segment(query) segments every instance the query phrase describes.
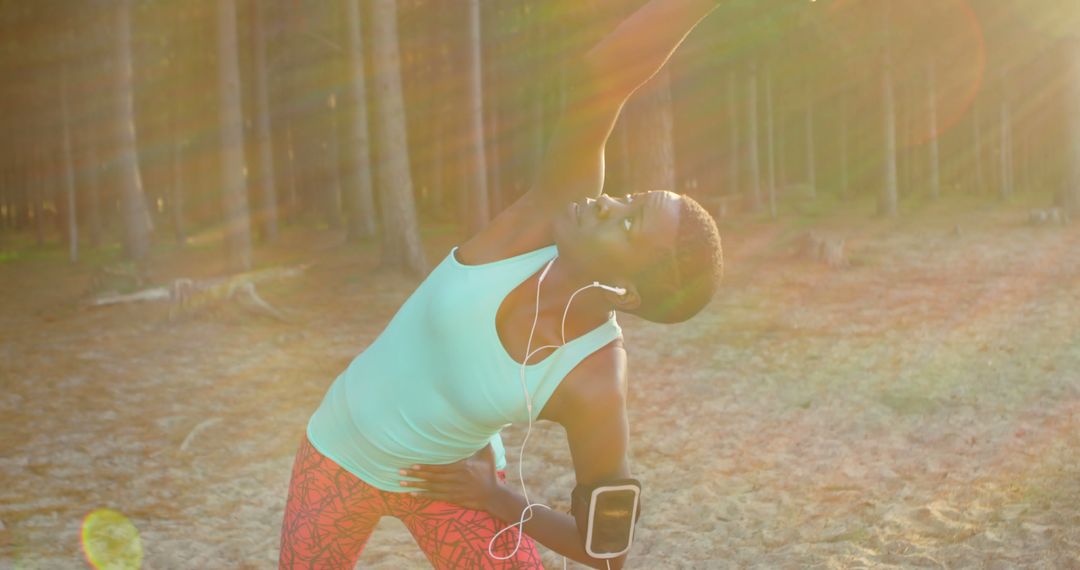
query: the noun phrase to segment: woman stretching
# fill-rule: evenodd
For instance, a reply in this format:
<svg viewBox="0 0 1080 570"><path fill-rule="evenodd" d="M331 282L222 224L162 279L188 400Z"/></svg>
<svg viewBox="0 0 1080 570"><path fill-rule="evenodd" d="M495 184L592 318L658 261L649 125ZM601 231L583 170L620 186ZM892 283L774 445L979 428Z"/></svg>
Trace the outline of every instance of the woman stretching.
<svg viewBox="0 0 1080 570"><path fill-rule="evenodd" d="M695 200L667 191L648 191L615 198L602 194L604 146L622 106L634 91L658 71L685 36L715 5L715 0L652 0L631 15L581 59L571 78L566 109L558 121L533 188L476 235L449 253L407 300L375 341L334 381L309 423L294 464L281 537L280 568L352 568L381 516L399 517L435 568L543 568L533 539L561 554L596 568L621 568L626 555L607 560L591 557L584 545L585 506L575 501L572 515L528 506L525 496L501 482L506 461L498 432L511 423L550 420L564 426L579 488L628 478L626 395L627 358L615 313L621 310L660 323L680 322L696 314L710 299L719 281L722 267L720 241L714 221ZM528 521L493 540L497 532L524 518Z"/></svg>

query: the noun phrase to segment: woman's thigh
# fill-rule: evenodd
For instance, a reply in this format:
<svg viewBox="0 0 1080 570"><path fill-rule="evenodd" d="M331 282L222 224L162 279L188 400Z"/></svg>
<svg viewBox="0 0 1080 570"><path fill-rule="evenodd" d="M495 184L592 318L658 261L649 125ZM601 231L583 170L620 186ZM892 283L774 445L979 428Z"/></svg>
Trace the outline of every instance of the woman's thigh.
<svg viewBox="0 0 1080 570"><path fill-rule="evenodd" d="M379 498L378 490L365 483L318 452L305 437L294 461L288 497L282 525L279 568L283 570L292 568L343 569L351 570L355 565L367 540L381 517L386 514L385 502Z"/></svg>
<svg viewBox="0 0 1080 570"><path fill-rule="evenodd" d="M544 569L535 542L526 535L522 536L520 547L514 555L504 560L490 556L488 551L489 543L495 534L508 526L487 512L469 509L449 503L419 498L406 494L400 494L400 498L393 503L392 514L401 519L436 570L445 570L462 568L477 569ZM502 533L490 550L499 557L506 557L514 551L519 531L515 528Z"/></svg>

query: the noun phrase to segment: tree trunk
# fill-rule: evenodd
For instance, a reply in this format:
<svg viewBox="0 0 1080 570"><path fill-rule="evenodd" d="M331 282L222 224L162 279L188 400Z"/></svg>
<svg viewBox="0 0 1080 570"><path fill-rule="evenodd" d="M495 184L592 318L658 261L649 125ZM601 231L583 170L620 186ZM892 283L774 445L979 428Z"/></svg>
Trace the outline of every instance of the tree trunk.
<svg viewBox="0 0 1080 570"><path fill-rule="evenodd" d="M811 197L816 197L817 191L816 156L814 129L814 105L812 92L808 96L808 104L805 117L807 177Z"/></svg>
<svg viewBox="0 0 1080 570"><path fill-rule="evenodd" d="M1001 198L1007 198L1011 196L1013 192L1012 161L1012 147L1011 122L1009 102L1006 98L1001 105L1000 162L1001 167L1000 172L1001 179L999 189Z"/></svg>
<svg viewBox="0 0 1080 570"><path fill-rule="evenodd" d="M737 93L738 89L736 72L731 70L728 77L728 107L729 139L728 174L729 187L725 193L740 193L739 185L740 163L740 138Z"/></svg>
<svg viewBox="0 0 1080 570"><path fill-rule="evenodd" d="M468 122L467 168L469 173L466 192L468 192L467 226L469 235L474 235L486 225L490 217L484 137L484 115L481 46L480 11L479 0L468 0L468 53L466 67L466 91Z"/></svg>
<svg viewBox="0 0 1080 570"><path fill-rule="evenodd" d="M531 136L531 148L529 184L531 185L537 179L542 162L547 139L545 128L545 113L546 107L544 93L540 87L534 85L533 92L533 97L531 101L531 121L532 125ZM537 46L532 49L539 49Z"/></svg>
<svg viewBox="0 0 1080 570"><path fill-rule="evenodd" d="M973 132L973 149L975 170L976 186L976 194L982 194L986 186L982 158L982 138L979 111L977 104L973 103L972 110Z"/></svg>
<svg viewBox="0 0 1080 570"><path fill-rule="evenodd" d="M884 181L879 207L879 212L890 217L895 217L898 212L897 152L896 127L896 109L891 58L886 56L885 66L882 79L885 142L885 158Z"/></svg>
<svg viewBox="0 0 1080 570"><path fill-rule="evenodd" d="M107 32L113 35L114 43L113 96L111 160L110 165L113 174L110 178L115 181L120 191L124 224L124 249L127 257L138 262L145 260L149 252L149 241L152 224L147 208L138 164L135 125L131 40L131 12L135 9L132 0L119 0L113 5L114 26Z"/></svg>
<svg viewBox="0 0 1080 570"><path fill-rule="evenodd" d="M46 169L46 153L43 147L43 143L39 143L35 148L35 154L33 172L33 198L31 202L34 209L35 232L36 244L40 246L45 242L45 205L48 183Z"/></svg>
<svg viewBox="0 0 1080 570"><path fill-rule="evenodd" d="M777 190L776 161L776 147L774 121L773 83L771 70L766 70L765 84L766 122L766 140L767 158L768 192L769 207L771 218L777 218L776 194Z"/></svg>
<svg viewBox="0 0 1080 570"><path fill-rule="evenodd" d="M898 132L897 158L898 164L898 189L902 188L910 191L913 185L913 163L910 143L913 139L912 134L912 118L914 114L911 103L911 99L908 95L910 88L902 83L898 86L894 83L897 92L896 96L897 106Z"/></svg>
<svg viewBox="0 0 1080 570"><path fill-rule="evenodd" d="M286 126L285 147L285 153L286 178L288 181L288 205L289 219L294 221L298 214L300 207L297 187L299 175L297 171L299 168L295 148L293 121L290 117Z"/></svg>
<svg viewBox="0 0 1080 570"><path fill-rule="evenodd" d="M322 164L324 189L323 196L324 218L329 228L336 229L341 227L342 202L341 167L339 148L340 121L335 93L328 96L326 108L321 111L325 118L325 127L318 135L324 139L322 146L323 151L318 158Z"/></svg>
<svg viewBox="0 0 1080 570"><path fill-rule="evenodd" d="M506 5L499 3L489 3L481 9L480 27L480 39L482 70L481 79L484 102L484 136L486 156L489 219L504 208L506 200L504 175L509 173L509 165L505 164L506 150L513 142L510 129L502 123L505 119L501 114L503 107L503 102L510 98L512 83L510 75L501 65L502 60L500 51L501 37L505 33L500 26L502 10Z"/></svg>
<svg viewBox="0 0 1080 570"><path fill-rule="evenodd" d="M379 164L376 187L381 191L381 204L383 227L382 265L386 267L405 269L418 276L426 275L427 265L419 234L412 187L405 127L405 112L401 88L399 51L397 36L396 8L394 0L372 0L372 59L375 94L374 101L375 162Z"/></svg>
<svg viewBox="0 0 1080 570"><path fill-rule="evenodd" d="M627 124L630 131L629 138L632 188L627 188L626 192L657 190L676 190L675 155L673 132L673 115L671 103L670 77L668 71L661 69L649 82L638 90L628 103Z"/></svg>
<svg viewBox="0 0 1080 570"><path fill-rule="evenodd" d="M10 176L11 170L8 161L12 159L9 150L6 157L0 158L0 229L6 230L10 228L9 223L10 204L9 199L12 186L12 182Z"/></svg>
<svg viewBox="0 0 1080 570"><path fill-rule="evenodd" d="M71 139L71 116L69 110L69 79L68 64L65 63L62 68L61 86L62 138L62 153L64 176L64 183L67 202L67 235L69 250L69 259L72 263L78 260L78 236L75 179L75 170Z"/></svg>
<svg viewBox="0 0 1080 570"><path fill-rule="evenodd" d="M938 131L936 91L936 72L935 65L932 60L929 65L928 79L929 89L929 152L930 182L931 198L936 199L940 198L941 188L940 161Z"/></svg>
<svg viewBox="0 0 1080 570"><path fill-rule="evenodd" d="M253 7L254 39L254 101L256 109L254 120L257 156L256 185L260 199L259 211L257 216L263 240L271 242L276 241L278 234L277 193L274 169L269 90L269 72L266 55L267 42L266 31L267 20L263 1L257 0L251 3Z"/></svg>
<svg viewBox="0 0 1080 570"><path fill-rule="evenodd" d="M33 157L32 150L24 139L21 146L14 149L19 167L19 184L17 196L15 223L15 229L24 230L30 223L30 214L32 210L31 195Z"/></svg>
<svg viewBox="0 0 1080 570"><path fill-rule="evenodd" d="M85 185L84 202L86 214L84 226L87 226L89 244L95 247L101 244L102 234L100 184L100 166L98 158L97 138L91 134L86 134L78 138L81 142L84 165L79 171L85 174ZM86 129L90 133L96 133L98 128Z"/></svg>
<svg viewBox="0 0 1080 570"><path fill-rule="evenodd" d="M492 213L500 212L504 208L502 160L504 146L508 138L499 133L499 115L497 106L491 102L495 97L487 97L488 103L485 114L485 132L486 161L488 172L487 180L488 206L488 219L492 218Z"/></svg>
<svg viewBox="0 0 1080 570"><path fill-rule="evenodd" d="M1020 138L1021 142L1019 145L1020 150L1019 171L1017 185L1021 190L1030 189L1034 186L1031 174L1030 166L1031 152L1031 141L1030 136L1026 133L1022 133Z"/></svg>
<svg viewBox="0 0 1080 570"><path fill-rule="evenodd" d="M4 230L8 230L12 229L13 197L14 179L13 181L14 167L13 156L9 148L4 150L7 150L6 155L0 161L0 195L0 221Z"/></svg>
<svg viewBox="0 0 1080 570"><path fill-rule="evenodd" d="M789 175L789 161L787 149L788 145L787 140L788 133L783 122L775 126L776 152L776 183L778 189L788 186L790 178Z"/></svg>
<svg viewBox="0 0 1080 570"><path fill-rule="evenodd" d="M90 147L98 141L99 119L102 115L99 100L99 90L92 88L101 76L97 67L103 59L97 49L80 56L73 56L74 67L65 67L69 80L67 93L69 108L71 158L74 172L76 203L76 224L80 226L82 242L97 246L100 238L100 224L97 200L97 163L90 161ZM98 17L94 17L100 10L89 9L75 11L67 24L74 42L100 39ZM86 31L76 31L76 21L84 22Z"/></svg>
<svg viewBox="0 0 1080 570"><path fill-rule="evenodd" d="M749 162L751 182L750 204L753 211L758 212L762 207L761 184L761 172L759 155L757 97L757 73L754 69L750 74L748 86L747 114Z"/></svg>
<svg viewBox="0 0 1080 570"><path fill-rule="evenodd" d="M1061 201L1072 220L1080 220L1080 35L1075 34L1066 41L1066 46L1071 57L1067 58L1069 69L1065 70L1066 74L1066 102L1067 107L1064 117L1066 124L1066 173L1064 186L1061 190L1063 194Z"/></svg>
<svg viewBox="0 0 1080 570"><path fill-rule="evenodd" d="M245 165L243 128L237 42L236 11L235 0L217 0L218 74L220 101L221 170L222 175L226 248L231 269L238 272L250 270L252 266L250 225L246 186L244 176Z"/></svg>
<svg viewBox="0 0 1080 570"><path fill-rule="evenodd" d="M184 220L184 202L185 184L183 162L183 143L175 135L172 147L172 160L173 176L171 208L173 220L174 238L177 244L182 245L186 243L186 230Z"/></svg>
<svg viewBox="0 0 1080 570"><path fill-rule="evenodd" d="M848 110L841 110L840 147L840 188L841 196L847 197L849 192L850 179L849 168L849 125Z"/></svg>
<svg viewBox="0 0 1080 570"><path fill-rule="evenodd" d="M344 194L347 211L347 239L354 241L375 237L376 229L371 173L369 129L368 125L366 76L359 0L345 0L348 52L348 81L346 85L346 99L343 103L348 119L345 167Z"/></svg>

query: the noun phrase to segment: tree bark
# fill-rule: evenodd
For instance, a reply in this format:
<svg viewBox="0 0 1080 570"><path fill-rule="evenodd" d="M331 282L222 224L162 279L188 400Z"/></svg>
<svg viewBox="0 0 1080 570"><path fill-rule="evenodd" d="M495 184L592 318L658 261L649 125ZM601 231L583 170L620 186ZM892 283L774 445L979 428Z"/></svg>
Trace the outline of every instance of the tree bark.
<svg viewBox="0 0 1080 570"><path fill-rule="evenodd" d="M467 225L469 235L474 235L486 225L490 217L484 135L484 114L481 47L482 45L479 0L468 0L468 53L466 65L466 93L468 120L467 168L469 173L466 190L468 194Z"/></svg>
<svg viewBox="0 0 1080 570"><path fill-rule="evenodd" d="M759 154L758 129L757 73L754 69L750 74L748 86L748 106L747 110L749 162L751 182L750 204L753 211L758 212L762 207L761 184L761 170Z"/></svg>
<svg viewBox="0 0 1080 570"><path fill-rule="evenodd" d="M15 222L15 230L23 230L30 224L30 214L32 210L31 195L33 157L32 150L25 141L21 140L22 145L14 149L19 170L19 185L17 195Z"/></svg>
<svg viewBox="0 0 1080 570"><path fill-rule="evenodd" d="M35 152L33 164L33 197L32 202L36 244L43 245L45 241L45 208L46 194L48 186L46 168L46 153L43 147L43 143L39 143L35 147Z"/></svg>
<svg viewBox="0 0 1080 570"><path fill-rule="evenodd" d="M1069 57L1067 58L1069 69L1065 70L1067 75L1066 84L1066 94L1067 108L1064 114L1066 125L1066 173L1064 186L1061 190L1063 194L1061 201L1073 221L1080 220L1080 34L1075 33L1065 41Z"/></svg>
<svg viewBox="0 0 1080 570"><path fill-rule="evenodd" d="M262 0L252 2L253 9L254 39L254 99L256 110L254 120L257 156L256 183L260 200L259 210L257 216L263 240L271 242L276 241L278 234L278 221L276 179L274 169L269 90L269 72L266 55L267 45L266 29L267 18Z"/></svg>
<svg viewBox="0 0 1080 570"><path fill-rule="evenodd" d="M289 118L286 126L285 147L284 151L285 157L284 163L286 168L286 178L288 181L288 219L293 220L297 217L300 207L298 193L298 160L296 155L294 135L293 120Z"/></svg>
<svg viewBox="0 0 1080 570"><path fill-rule="evenodd" d="M726 194L739 193L740 173L741 162L739 122L737 94L738 88L736 72L732 69L728 76L728 107L729 139L728 174L729 187Z"/></svg>
<svg viewBox="0 0 1080 570"><path fill-rule="evenodd" d="M347 211L347 239L354 241L375 237L376 229L371 173L369 129L368 125L366 76L359 0L345 0L348 51L349 79L346 85L346 98L343 102L348 120L347 130L348 138L343 150L346 154L345 165L344 194Z"/></svg>
<svg viewBox="0 0 1080 570"><path fill-rule="evenodd" d="M662 69L634 94L628 104L629 151L633 188L627 188L626 192L658 190L676 190L675 155L670 83L668 70Z"/></svg>
<svg viewBox="0 0 1080 570"><path fill-rule="evenodd" d="M381 191L381 205L383 224L382 264L386 267L406 270L420 277L427 273L427 264L419 234L412 187L405 127L405 113L401 85L395 0L372 0L372 54L374 89L375 162L379 164L376 187Z"/></svg>
<svg viewBox="0 0 1080 570"><path fill-rule="evenodd" d="M1001 108L1000 158L1000 197L1004 199L1010 197L1013 193L1012 156L1011 113L1007 98L1002 101Z"/></svg>
<svg viewBox="0 0 1080 570"><path fill-rule="evenodd" d="M777 191L776 139L776 134L774 114L773 81L771 69L767 69L765 80L766 128L766 154L768 185L768 196L770 216L775 219L777 215L776 195Z"/></svg>
<svg viewBox="0 0 1080 570"><path fill-rule="evenodd" d="M106 33L113 34L114 43L113 78L112 142L110 166L113 174L110 178L119 185L124 223L124 249L127 257L138 262L145 261L149 252L149 241L152 224L147 208L138 164L132 77L131 13L135 4L130 0L118 0L113 5L114 25Z"/></svg>
<svg viewBox="0 0 1080 570"><path fill-rule="evenodd" d="M30 201L29 191L30 181L30 157L24 144L21 148L17 146L14 150L18 167L18 185L15 198L15 216L14 218L16 230L23 230L29 225Z"/></svg>
<svg viewBox="0 0 1080 570"><path fill-rule="evenodd" d="M84 226L87 226L88 240L91 246L95 247L101 244L102 232L100 184L100 166L98 158L97 138L90 133L78 138L82 141L82 151L84 166L80 171L85 174L85 189L84 200L86 215ZM96 128L86 130L92 133L97 132Z"/></svg>
<svg viewBox="0 0 1080 570"><path fill-rule="evenodd" d="M882 81L883 97L884 127L885 139L884 143L885 153L884 183L879 205L879 212L889 217L895 217L898 212L897 150L896 129L896 112L895 93L891 58L886 54L886 58Z"/></svg>
<svg viewBox="0 0 1080 570"><path fill-rule="evenodd" d="M171 206L173 221L174 238L177 244L182 245L186 243L186 231L184 219L184 204L185 182L183 163L183 142L175 134L172 146L172 161L173 177Z"/></svg>
<svg viewBox="0 0 1080 570"><path fill-rule="evenodd" d="M98 166L96 158L96 149L99 139L101 108L98 84L102 75L99 67L103 58L99 48L79 55L72 54L74 67L68 69L70 82L68 88L71 119L70 140L75 179L77 220L80 227L82 241L96 247L100 241L100 215L98 199ZM100 38L100 11L94 6L87 6L82 10L76 10L68 26L76 41L96 41ZM80 22L85 30L76 27L76 22Z"/></svg>
<svg viewBox="0 0 1080 570"><path fill-rule="evenodd" d="M986 188L982 157L982 138L978 104L976 102L972 107L973 135L973 148L975 172L976 194L982 194Z"/></svg>
<svg viewBox="0 0 1080 570"><path fill-rule="evenodd" d="M840 188L841 196L848 197L850 182L849 163L849 119L848 115L849 111L845 109L841 111L840 144Z"/></svg>
<svg viewBox="0 0 1080 570"><path fill-rule="evenodd" d="M318 134L325 140L322 144L322 152L318 158L322 164L324 176L323 185L323 197L324 217L329 228L336 229L341 227L342 201L341 166L339 149L340 123L336 94L332 93L327 100L326 108L321 111L325 118L325 130Z"/></svg>
<svg viewBox="0 0 1080 570"><path fill-rule="evenodd" d="M217 0L218 79L220 98L220 124L221 158L226 245L230 266L236 272L251 270L252 261L249 211L244 173L245 168L240 84L237 43L236 12L235 0Z"/></svg>
<svg viewBox="0 0 1080 570"><path fill-rule="evenodd" d="M75 177L75 170L71 139L71 115L69 109L69 94L70 90L68 64L65 63L62 68L61 87L62 155L64 175L64 182L67 205L67 237L69 249L69 259L72 263L78 260L78 236Z"/></svg>
<svg viewBox="0 0 1080 570"><path fill-rule="evenodd" d="M11 171L10 165L8 161L12 158L9 150L6 157L0 158L0 229L7 230L10 228L9 223L10 204L9 199L12 186L12 181L10 177Z"/></svg>
<svg viewBox="0 0 1080 570"><path fill-rule="evenodd" d="M805 117L807 176L808 183L811 197L816 197L817 191L816 152L814 131L814 105L812 91L808 95L806 114Z"/></svg>
<svg viewBox="0 0 1080 570"><path fill-rule="evenodd" d="M506 162L507 150L513 143L511 132L503 122L507 118L502 116L503 102L510 98L512 85L511 76L501 64L502 60L500 51L501 39L505 31L500 25L504 7L510 4L488 3L480 8L481 15L479 29L482 69L481 80L484 108L484 136L486 156L489 219L504 208L506 201L506 187L504 176L511 170Z"/></svg>
<svg viewBox="0 0 1080 570"><path fill-rule="evenodd" d="M936 72L935 65L932 60L928 66L929 104L929 150L930 184L931 198L936 199L940 198L941 188L940 163L938 132L936 84Z"/></svg>

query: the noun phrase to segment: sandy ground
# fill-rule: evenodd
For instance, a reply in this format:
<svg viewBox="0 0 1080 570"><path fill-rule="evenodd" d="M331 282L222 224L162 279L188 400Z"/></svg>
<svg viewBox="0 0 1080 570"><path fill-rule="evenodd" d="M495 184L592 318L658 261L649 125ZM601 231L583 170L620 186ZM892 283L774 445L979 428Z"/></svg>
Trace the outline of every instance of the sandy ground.
<svg viewBox="0 0 1080 570"><path fill-rule="evenodd" d="M645 484L645 512L630 563L631 568L1017 568L1080 568L1080 228L1022 226L1022 211L989 211L954 222L830 224L820 231L846 237L851 266L837 271L790 255L797 225L745 224L725 229L729 280L710 309L686 325L667 327L621 318L631 353L632 467ZM335 375L376 335L414 285L408 280L376 274L374 247L345 247L334 233L292 233L282 245L259 253L263 266L316 260L307 274L259 288L267 300L291 313L292 324L255 316L228 304L168 322L165 308L147 304L87 310L77 305L91 286L92 263L69 267L58 250L25 250L0 262L0 568L85 568L78 538L82 518L103 506L124 512L141 532L146 568L276 568L278 535L293 455L308 417ZM561 428L543 424L530 442L524 468L534 496L563 509L574 481ZM423 557L399 522L384 518L360 560L360 566L389 569L426 567ZM212 247L198 244L181 253L163 248L153 269L158 280L219 272ZM444 256L456 236L446 233L427 236L432 263ZM506 433L510 458L516 457L523 430ZM545 552L548 568L561 567L561 557Z"/></svg>

